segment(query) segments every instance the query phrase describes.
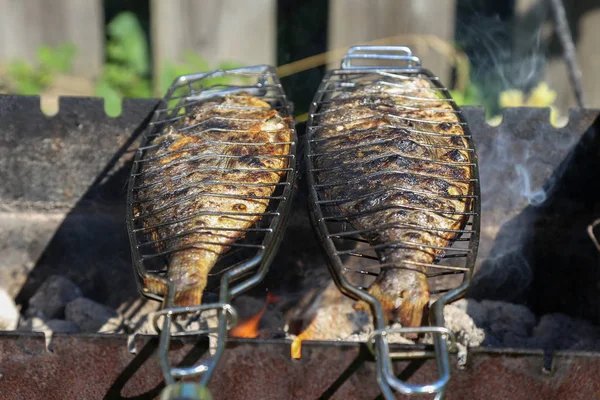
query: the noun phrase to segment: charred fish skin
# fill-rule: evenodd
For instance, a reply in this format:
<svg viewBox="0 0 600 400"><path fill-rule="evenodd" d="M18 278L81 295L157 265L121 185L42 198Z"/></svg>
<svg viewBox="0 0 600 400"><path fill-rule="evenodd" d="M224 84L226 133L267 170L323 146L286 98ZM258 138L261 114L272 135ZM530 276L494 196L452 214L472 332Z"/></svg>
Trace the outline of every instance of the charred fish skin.
<svg viewBox="0 0 600 400"><path fill-rule="evenodd" d="M191 113L169 127L151 142L144 156L145 162L141 170L134 216L143 220L144 227L150 234L156 252L166 254L167 278L173 282L175 290L174 306L191 306L200 304L210 271L221 255L229 249L232 243L244 237L245 231L258 221L269 205L269 200L289 163L291 133L291 118L282 116L266 102L245 93L229 95L196 107ZM167 295L163 281L147 275L144 282L145 290L161 296Z"/></svg>
<svg viewBox="0 0 600 400"><path fill-rule="evenodd" d="M334 98L319 111L314 139L316 156L314 160L316 184L324 184L322 195L331 202L337 213L347 216L346 220L357 230L366 230L362 235L376 251L381 263L381 272L367 291L382 303L388 321L399 320L403 326L412 327L420 326L425 308L430 298L426 277L427 267L443 254L443 248L449 246L456 237L455 231L468 222L465 213L470 207L468 195L473 192L472 179L471 154L456 112L446 100L439 98L437 90L425 79L412 77L403 80L401 84L384 81L360 83L353 89ZM367 304L359 303L356 308L366 308Z"/></svg>

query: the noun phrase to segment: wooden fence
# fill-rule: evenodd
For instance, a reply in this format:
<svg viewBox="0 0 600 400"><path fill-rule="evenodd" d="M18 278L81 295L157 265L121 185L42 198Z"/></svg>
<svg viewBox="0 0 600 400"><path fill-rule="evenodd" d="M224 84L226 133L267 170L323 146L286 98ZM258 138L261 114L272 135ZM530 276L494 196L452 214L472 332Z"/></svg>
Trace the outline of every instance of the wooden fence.
<svg viewBox="0 0 600 400"><path fill-rule="evenodd" d="M276 63L277 25L277 0L150 0L152 61L156 71L166 60L178 62L186 51L193 51L214 65L222 61L235 61L243 64ZM329 0L328 49L345 48L352 44L376 41L383 43L410 45L427 66L436 72L445 81L449 80L452 65L449 56L455 28L456 0ZM35 60L35 51L42 44L54 45L67 42L74 44L79 48L73 74L90 78L98 76L103 62L104 46L104 19L101 0L0 0L0 65L14 59ZM592 4L594 0L581 0L567 3L567 13L577 13L575 34L579 59L583 71L586 105L600 108L600 80L596 76L600 61L600 54L596 50L596 40L600 18L600 9L582 13L583 3ZM556 56L548 65L546 73L552 87L558 91L558 103L563 109L574 104L564 63ZM539 0L517 0L517 12L524 12ZM329 65L339 64L339 53L326 59Z"/></svg>
<svg viewBox="0 0 600 400"><path fill-rule="evenodd" d="M59 45L65 43L71 43L78 47L78 56L74 64L75 73L80 76L93 77L97 75L103 62L104 56L104 36L103 27L104 23L101 0L0 0L0 64L15 59L23 59L29 61L36 61L36 51L42 45Z"/></svg>

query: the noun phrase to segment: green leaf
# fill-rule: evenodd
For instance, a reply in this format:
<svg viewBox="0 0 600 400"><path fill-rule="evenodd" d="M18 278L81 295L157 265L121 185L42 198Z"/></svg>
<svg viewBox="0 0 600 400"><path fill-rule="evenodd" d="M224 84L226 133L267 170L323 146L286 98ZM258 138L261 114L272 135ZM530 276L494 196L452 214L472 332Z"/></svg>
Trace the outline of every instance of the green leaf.
<svg viewBox="0 0 600 400"><path fill-rule="evenodd" d="M232 61L224 61L220 63L218 67L220 69L232 69L241 68L245 65Z"/></svg>
<svg viewBox="0 0 600 400"><path fill-rule="evenodd" d="M71 72L73 67L74 57L77 51L75 46L71 44L63 44L55 48L48 46L42 46L38 48L36 53L41 69L47 70L52 72L65 73Z"/></svg>
<svg viewBox="0 0 600 400"><path fill-rule="evenodd" d="M458 106L462 106L465 105L465 98L464 94L458 91L454 90L449 90L450 95L451 95L455 102Z"/></svg>
<svg viewBox="0 0 600 400"><path fill-rule="evenodd" d="M120 12L107 26L109 41L107 44L107 53L109 59L123 64L129 67L137 74L143 75L149 73L150 65L148 47L142 27L134 13L130 12Z"/></svg>
<svg viewBox="0 0 600 400"><path fill-rule="evenodd" d="M105 111L108 116L115 117L120 115L122 109L121 105L122 97L119 92L108 83L105 81L101 80L96 83L95 92L96 96L103 97L105 102Z"/></svg>
<svg viewBox="0 0 600 400"><path fill-rule="evenodd" d="M199 72L205 72L210 70L210 67L207 61L198 55L194 52L190 51L186 51L183 55L184 64L181 64L180 67L189 71L185 73L188 74Z"/></svg>
<svg viewBox="0 0 600 400"><path fill-rule="evenodd" d="M16 60L8 64L7 69L7 73L9 80L9 86L13 88L13 90L16 94L27 95L32 95L39 94L43 89L45 84L48 84L49 79L45 76L41 76L31 65L21 60Z"/></svg>

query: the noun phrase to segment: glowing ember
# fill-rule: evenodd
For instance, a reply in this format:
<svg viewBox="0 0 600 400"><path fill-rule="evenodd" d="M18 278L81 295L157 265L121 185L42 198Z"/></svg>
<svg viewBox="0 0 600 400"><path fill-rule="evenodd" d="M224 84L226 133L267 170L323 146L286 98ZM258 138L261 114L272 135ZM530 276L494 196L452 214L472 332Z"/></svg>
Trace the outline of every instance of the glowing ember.
<svg viewBox="0 0 600 400"><path fill-rule="evenodd" d="M245 338L255 338L258 336L259 328L259 324L262 317L265 312L268 305L273 304L279 301L277 297L268 292L266 301L264 305L260 311L245 321L239 324L232 329L230 333L230 337Z"/></svg>

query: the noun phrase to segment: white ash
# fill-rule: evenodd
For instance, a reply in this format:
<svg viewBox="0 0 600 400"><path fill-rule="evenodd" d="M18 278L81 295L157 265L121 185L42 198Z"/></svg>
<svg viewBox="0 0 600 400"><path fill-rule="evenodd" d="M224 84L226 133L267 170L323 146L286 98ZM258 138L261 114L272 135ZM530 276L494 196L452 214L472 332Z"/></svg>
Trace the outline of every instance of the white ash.
<svg viewBox="0 0 600 400"><path fill-rule="evenodd" d="M452 304L445 306L444 311L444 319L445 327L454 332L458 343L468 347L474 347L479 346L484 342L485 336L484 330L477 325L473 317L468 312L468 302L465 300L460 300Z"/></svg>
<svg viewBox="0 0 600 400"><path fill-rule="evenodd" d="M65 306L73 300L82 296L80 289L71 281L64 277L55 275L50 277L44 282L33 296L29 300L29 307L27 311L27 316L36 316L48 319L64 317Z"/></svg>
<svg viewBox="0 0 600 400"><path fill-rule="evenodd" d="M559 314L548 314L537 318L527 307L500 301L462 299L446 306L444 312L445 326L456 334L459 350L477 346L600 351L600 328L586 321ZM84 332L158 334L150 322L149 314L160 309L162 304L141 297L121 306L117 311L81 296L78 288L64 277L50 277L30 300L30 312L21 318L13 300L5 291L0 290L0 330L40 331L50 335L55 332L69 333ZM332 283L325 291L316 315L316 334L311 340L320 340L366 342L373 331L373 323L370 313L354 310L355 301L341 294ZM198 316L178 318L172 328L174 332L216 330L217 320L215 310ZM275 307L267 306L259 327L259 337L274 337L274 331L283 327L283 314ZM240 296L235 305L242 321L259 312L264 306L264 300ZM398 334L391 334L387 337L391 343L416 343ZM431 343L431 334L418 339L418 343ZM216 341L216 335L212 333L209 337L212 352ZM65 320L51 316L61 314L60 307L64 308ZM62 306L65 298L76 297ZM401 326L394 323L393 328ZM288 339L295 336L287 334Z"/></svg>
<svg viewBox="0 0 600 400"><path fill-rule="evenodd" d="M5 330L15 330L19 324L20 314L14 301L8 294L4 289L0 289L0 331Z"/></svg>
<svg viewBox="0 0 600 400"><path fill-rule="evenodd" d="M65 308L65 319L74 323L84 332L93 333L93 332L108 333L121 333L123 330L123 318L114 310L104 305L87 298L80 297L68 303Z"/></svg>
<svg viewBox="0 0 600 400"><path fill-rule="evenodd" d="M506 302L485 300L480 302L470 299L462 299L446 306L444 310L445 327L453 331L456 335L459 358L466 355L466 349L473 347L504 347L564 350L600 350L600 328L586 321L560 314L547 314L538 319L527 307ZM353 307L354 301L342 295L332 304L323 304L317 313L315 322L321 329L315 330L316 334L311 335L311 340L337 340L357 342L367 342L373 331L373 325L370 313L355 311ZM388 335L388 342L393 343L413 344L418 343L425 344L433 342L430 334L425 335L414 341L394 332ZM400 328L401 324L395 323L390 328Z"/></svg>

